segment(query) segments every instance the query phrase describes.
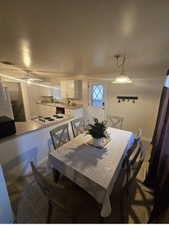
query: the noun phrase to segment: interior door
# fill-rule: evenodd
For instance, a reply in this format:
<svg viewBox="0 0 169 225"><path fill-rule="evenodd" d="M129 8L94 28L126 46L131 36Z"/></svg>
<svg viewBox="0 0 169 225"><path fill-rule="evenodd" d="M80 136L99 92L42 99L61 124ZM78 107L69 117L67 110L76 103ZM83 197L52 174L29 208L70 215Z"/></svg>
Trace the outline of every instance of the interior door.
<svg viewBox="0 0 169 225"><path fill-rule="evenodd" d="M105 90L106 86L101 82L89 82L89 87L88 85L89 90L88 93L89 93L88 110L88 114L87 116L90 123L93 122L93 118L96 118L100 120L98 121L102 121L105 120L105 98L106 100L105 92L106 94Z"/></svg>

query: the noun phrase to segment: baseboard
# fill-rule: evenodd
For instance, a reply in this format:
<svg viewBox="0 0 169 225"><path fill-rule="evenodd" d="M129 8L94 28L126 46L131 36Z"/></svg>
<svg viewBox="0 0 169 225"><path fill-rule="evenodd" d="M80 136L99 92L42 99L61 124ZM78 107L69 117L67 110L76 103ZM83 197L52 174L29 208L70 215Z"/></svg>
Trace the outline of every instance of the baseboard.
<svg viewBox="0 0 169 225"><path fill-rule="evenodd" d="M141 138L142 140L147 142L150 143L151 143L152 139L150 138L149 138L142 136Z"/></svg>

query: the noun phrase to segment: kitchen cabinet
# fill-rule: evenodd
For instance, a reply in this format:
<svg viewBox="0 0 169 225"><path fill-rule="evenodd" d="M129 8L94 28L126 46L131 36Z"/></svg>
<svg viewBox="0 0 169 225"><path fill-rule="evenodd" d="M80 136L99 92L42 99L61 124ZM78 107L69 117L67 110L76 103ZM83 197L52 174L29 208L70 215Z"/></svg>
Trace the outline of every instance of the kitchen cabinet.
<svg viewBox="0 0 169 225"><path fill-rule="evenodd" d="M84 110L82 106L81 108L73 109L66 109L66 115L73 117L75 119L76 118L80 118L84 116Z"/></svg>
<svg viewBox="0 0 169 225"><path fill-rule="evenodd" d="M60 82L61 92L61 97L64 98L70 98L81 99L82 95L82 81L78 80L64 80Z"/></svg>

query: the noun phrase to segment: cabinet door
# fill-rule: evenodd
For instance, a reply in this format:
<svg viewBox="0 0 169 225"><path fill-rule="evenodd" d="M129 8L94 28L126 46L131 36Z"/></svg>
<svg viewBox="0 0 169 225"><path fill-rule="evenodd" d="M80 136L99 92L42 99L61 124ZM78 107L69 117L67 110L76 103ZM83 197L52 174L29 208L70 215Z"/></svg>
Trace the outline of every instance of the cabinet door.
<svg viewBox="0 0 169 225"><path fill-rule="evenodd" d="M61 97L64 98L76 98L80 99L82 96L82 81L78 80L67 80L65 81L61 81Z"/></svg>
<svg viewBox="0 0 169 225"><path fill-rule="evenodd" d="M61 81L61 94L62 98L74 98L75 96L75 84L73 80L67 80L65 81Z"/></svg>
<svg viewBox="0 0 169 225"><path fill-rule="evenodd" d="M67 85L66 81L62 81L60 82L61 92L61 97L63 98L67 98L67 88L66 83Z"/></svg>
<svg viewBox="0 0 169 225"><path fill-rule="evenodd" d="M75 98L75 82L72 80L71 80L67 82L67 97L70 98Z"/></svg>

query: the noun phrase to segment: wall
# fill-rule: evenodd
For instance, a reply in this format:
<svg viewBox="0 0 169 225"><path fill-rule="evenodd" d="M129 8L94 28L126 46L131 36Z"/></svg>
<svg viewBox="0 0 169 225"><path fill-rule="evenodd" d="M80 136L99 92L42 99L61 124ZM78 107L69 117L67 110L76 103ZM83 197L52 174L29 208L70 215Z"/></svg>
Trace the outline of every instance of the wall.
<svg viewBox="0 0 169 225"><path fill-rule="evenodd" d="M164 79L138 79L134 80L132 84L125 84L115 85L110 82L112 81L97 81L97 82L105 85L106 90L106 94L105 99L106 99L105 106L105 119L112 115L119 116L124 118L123 129L131 131L137 133L139 127L143 130L143 136L146 140L151 141L156 121L158 110L161 93L164 81ZM131 102L126 102L118 103L117 98L115 98L120 95L138 96L139 100L134 104ZM86 107L88 106L88 91L88 86L86 81L83 81L83 101ZM90 116L89 106L88 110L85 115L88 115L89 118Z"/></svg>
<svg viewBox="0 0 169 225"><path fill-rule="evenodd" d="M160 98L164 80L152 80L146 79L148 80L135 80L133 84L128 84L114 85L109 82L108 89L108 108L107 115L114 115L123 117L124 119L123 129L131 131L135 133L139 130L137 129L140 128L143 130L143 137L148 140L151 141L156 121L158 110ZM118 103L116 96L119 96L117 95L138 96L139 98L134 105L132 102L126 102Z"/></svg>
<svg viewBox="0 0 169 225"><path fill-rule="evenodd" d="M23 121L25 120L27 121L31 119L32 117L39 116L39 107L36 103L40 98L42 96L54 96L55 99L60 99L60 90L59 86L56 86L56 88L52 88L34 85L32 84L28 84L25 82L13 82L13 80L8 79L8 81L2 81L5 87L9 87L9 92L11 92L11 96L13 101L16 100L23 104L23 112L20 112L24 115L22 117L24 118ZM9 106L6 110L4 105L2 112L2 107L1 108L2 113L0 114L4 114L9 116L10 117L14 117L9 115L11 115L11 111L9 108ZM18 90L21 88L21 95ZM2 105L2 101L1 100L1 105Z"/></svg>
<svg viewBox="0 0 169 225"><path fill-rule="evenodd" d="M18 136L12 138L6 139L0 141L0 164L1 164L4 171L4 174L7 180L11 183L16 182L16 178L19 176L26 174L30 172L30 161L34 161L36 165L38 165L48 158L48 156L50 149L52 150L50 131L58 126L68 123L70 136L71 138L73 137L71 125L70 123L71 119L59 123L59 124L52 125L46 128L39 129L39 130ZM7 148L7 151L3 151L6 150Z"/></svg>
<svg viewBox="0 0 169 225"><path fill-rule="evenodd" d="M12 105L12 108L14 116L15 121L24 121L26 120L25 115L25 109L23 101L23 94L21 84L20 82L10 82L4 81L3 84L6 88L7 86L7 90L10 96L10 101Z"/></svg>
<svg viewBox="0 0 169 225"><path fill-rule="evenodd" d="M30 109L30 116L31 118L37 116L39 116L40 111L39 106L40 105L36 104L38 100L39 100L41 96L54 96L54 98L58 98L59 100L60 96L60 90L59 88L55 89L51 88L43 87L35 85L27 84L27 89L29 101Z"/></svg>

